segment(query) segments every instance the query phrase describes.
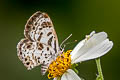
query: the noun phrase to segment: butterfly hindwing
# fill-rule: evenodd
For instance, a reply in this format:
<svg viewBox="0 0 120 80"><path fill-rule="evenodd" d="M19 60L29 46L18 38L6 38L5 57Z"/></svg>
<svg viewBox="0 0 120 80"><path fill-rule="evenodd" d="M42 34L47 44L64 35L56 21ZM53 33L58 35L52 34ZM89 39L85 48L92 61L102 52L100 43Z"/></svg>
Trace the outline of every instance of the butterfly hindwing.
<svg viewBox="0 0 120 80"><path fill-rule="evenodd" d="M19 58L27 68L29 70L35 67L35 66L39 66L40 64L45 65L49 65L49 62L50 64L53 58L54 60L55 56L55 52L53 48L47 45L37 42L31 42L31 41L27 39L23 39L18 43L17 47L18 55Z"/></svg>

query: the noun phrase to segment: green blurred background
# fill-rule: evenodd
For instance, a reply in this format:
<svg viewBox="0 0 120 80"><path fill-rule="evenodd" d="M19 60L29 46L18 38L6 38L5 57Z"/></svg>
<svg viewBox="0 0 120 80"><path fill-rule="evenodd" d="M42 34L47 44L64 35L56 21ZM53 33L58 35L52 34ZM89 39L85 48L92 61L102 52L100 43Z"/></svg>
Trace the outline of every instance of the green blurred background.
<svg viewBox="0 0 120 80"><path fill-rule="evenodd" d="M83 39L84 39L85 35L90 33L91 31L95 30L96 32L103 31L107 32L109 36L110 40L114 41L114 46L110 52L106 55L101 58L102 67L105 80L119 80L120 74L120 56L119 52L120 48L120 35L120 1L118 0L4 0L0 0L0 80L48 80L46 76L41 76L40 71L40 67L37 67L29 71L23 66L22 62L18 59L16 50L16 46L20 39L24 37L23 33L24 29L24 25L25 25L27 20L31 15L37 11L40 11L48 13L52 20L59 39L59 43L61 43L68 35L72 33L74 35L70 39L69 41L77 40L79 41ZM77 69L79 69L79 76L87 80L95 80L97 72L96 65L94 60L93 60L81 63ZM77 43L67 46L67 47L66 51L68 49L73 49L74 47Z"/></svg>

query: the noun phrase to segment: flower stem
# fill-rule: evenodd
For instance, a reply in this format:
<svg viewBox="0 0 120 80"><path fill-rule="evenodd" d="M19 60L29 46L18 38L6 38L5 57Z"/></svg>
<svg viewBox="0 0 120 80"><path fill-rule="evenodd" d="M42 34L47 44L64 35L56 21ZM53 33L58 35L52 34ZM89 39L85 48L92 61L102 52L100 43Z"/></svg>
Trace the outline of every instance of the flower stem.
<svg viewBox="0 0 120 80"><path fill-rule="evenodd" d="M104 80L103 76L102 71L100 60L100 58L99 58L95 60L97 65L98 73L96 80Z"/></svg>

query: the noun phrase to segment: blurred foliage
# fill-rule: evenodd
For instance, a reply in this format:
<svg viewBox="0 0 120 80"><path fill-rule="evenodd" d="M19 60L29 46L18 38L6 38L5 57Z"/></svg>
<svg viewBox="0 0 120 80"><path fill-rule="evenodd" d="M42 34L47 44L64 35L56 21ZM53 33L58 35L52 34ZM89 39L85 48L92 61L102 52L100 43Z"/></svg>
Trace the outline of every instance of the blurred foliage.
<svg viewBox="0 0 120 80"><path fill-rule="evenodd" d="M0 80L48 80L46 76L41 76L40 71L40 67L37 67L30 71L27 70L20 61L17 56L16 47L17 43L21 40L20 39L24 37L23 33L24 29L24 25L25 25L27 20L34 12L39 11L45 12L48 13L52 20L59 39L59 43L61 43L68 35L72 33L74 35L68 41L78 40L78 41L82 40L85 36L87 34L94 30L97 32L102 31L104 31L108 33L110 40L113 40L114 44L114 46L112 50L106 55L101 58L102 67L105 80L117 80L119 79L120 65L120 60L119 56L120 56L119 52L120 42L119 37L120 31L120 1L118 0L1 0L0 3L0 38L1 36L0 43L0 52L1 50L0 57ZM80 64L77 68L79 71L79 76L86 79L87 80L95 80L97 72L96 65L94 60L84 62ZM73 49L74 47L77 43L73 44L71 44L67 46L66 50L69 49Z"/></svg>

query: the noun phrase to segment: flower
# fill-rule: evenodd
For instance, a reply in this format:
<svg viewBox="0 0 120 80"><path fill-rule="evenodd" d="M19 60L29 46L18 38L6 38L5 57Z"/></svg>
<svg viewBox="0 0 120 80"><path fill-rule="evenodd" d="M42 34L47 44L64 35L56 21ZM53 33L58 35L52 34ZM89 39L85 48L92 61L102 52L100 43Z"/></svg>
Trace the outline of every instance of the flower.
<svg viewBox="0 0 120 80"><path fill-rule="evenodd" d="M49 65L48 72L49 72L48 76L49 80L50 78L54 78L54 80L61 80L59 79L64 80L81 80L80 78L71 68L72 65L77 63L93 59L100 57L104 55L109 51L110 51L113 45L113 42L112 41L108 41L110 40L106 37L108 37L106 32L103 32L95 33L95 31L94 31L89 34L91 35L87 35L85 39L79 42L75 48L72 50L74 51L70 50L66 51L68 52L64 52L59 56L57 57L55 61L54 61Z"/></svg>

